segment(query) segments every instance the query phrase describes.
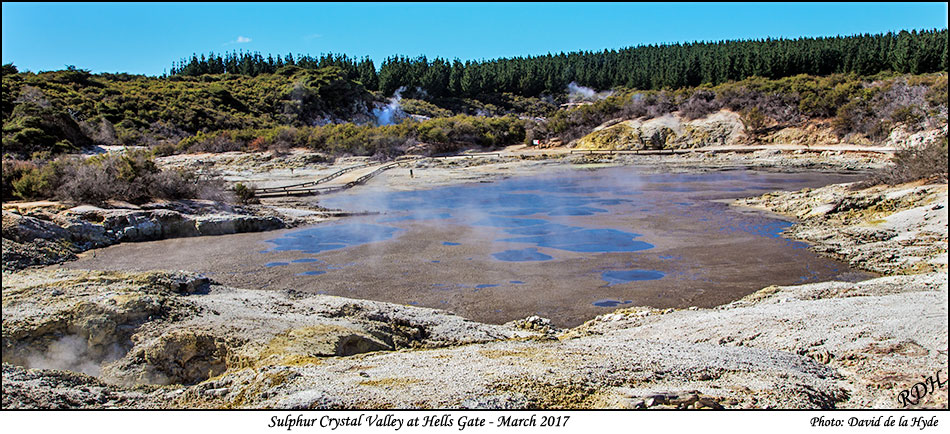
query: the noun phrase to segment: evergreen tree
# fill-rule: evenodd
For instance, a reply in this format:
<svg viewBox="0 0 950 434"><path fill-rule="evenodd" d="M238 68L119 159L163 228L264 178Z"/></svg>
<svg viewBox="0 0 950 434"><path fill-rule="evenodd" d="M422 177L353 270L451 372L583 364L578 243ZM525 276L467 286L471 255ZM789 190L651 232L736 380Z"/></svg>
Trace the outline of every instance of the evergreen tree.
<svg viewBox="0 0 950 434"><path fill-rule="evenodd" d="M934 30L840 37L749 40L637 46L622 49L477 61L448 61L438 58L393 56L384 60L377 73L374 63L368 59L354 60L345 55L323 54L318 59L309 55L264 57L259 53L230 53L222 57L215 54L196 56L172 64L171 75L193 75L230 73L250 75L273 73L282 65L295 65L306 70L333 66L340 68L348 79L361 82L365 88L390 95L402 86L413 91L418 88L434 98L447 95L470 97L487 93L508 92L529 97L562 93L570 82L598 89L621 87L644 89L676 88L701 84L713 85L758 76L774 79L802 74L819 75L846 73L872 75L888 70L912 74L947 71L947 30Z"/></svg>

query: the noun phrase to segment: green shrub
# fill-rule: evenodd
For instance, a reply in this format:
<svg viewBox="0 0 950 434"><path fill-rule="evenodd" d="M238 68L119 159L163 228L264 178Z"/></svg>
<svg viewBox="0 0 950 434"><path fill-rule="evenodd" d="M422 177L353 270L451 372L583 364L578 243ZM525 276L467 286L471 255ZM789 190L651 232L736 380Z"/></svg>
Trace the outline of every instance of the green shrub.
<svg viewBox="0 0 950 434"><path fill-rule="evenodd" d="M176 154L180 152L180 148L175 144L167 141L163 141L158 144L150 148L152 155L156 157L163 157L172 155Z"/></svg>
<svg viewBox="0 0 950 434"><path fill-rule="evenodd" d="M17 198L26 200L55 199L78 203L100 204L109 200L118 200L141 203L154 199L170 199L203 198L223 200L222 181L200 179L191 171L171 169L162 170L157 167L150 153L142 150L118 155L104 154L84 159L80 157L61 156L51 161L38 160L28 161L5 158L3 162L3 181L4 199Z"/></svg>
<svg viewBox="0 0 950 434"><path fill-rule="evenodd" d="M766 116L762 114L758 107L752 107L751 109L744 110L740 113L742 121L747 133L752 136L758 135L767 123Z"/></svg>
<svg viewBox="0 0 950 434"><path fill-rule="evenodd" d="M233 191L235 195L240 202L245 204L252 203L257 203L256 192L253 186L250 187L242 183L237 183L234 187Z"/></svg>
<svg viewBox="0 0 950 434"><path fill-rule="evenodd" d="M440 107L427 101L405 98L400 101L400 107L405 113L425 116L430 118L445 117L449 117L453 115L451 111Z"/></svg>
<svg viewBox="0 0 950 434"><path fill-rule="evenodd" d="M904 124L912 127L917 125L924 119L924 115L919 112L919 108L910 105L908 106L904 106L897 109L892 113L891 118L894 122L904 123Z"/></svg>
<svg viewBox="0 0 950 434"><path fill-rule="evenodd" d="M937 77L934 82L930 87L925 97L928 103L932 106L946 105L948 102L948 77L944 73L944 75Z"/></svg>
<svg viewBox="0 0 950 434"><path fill-rule="evenodd" d="M43 199L51 197L55 187L57 177L55 172L44 168L37 168L25 172L20 177L12 182L13 195L20 199L29 200Z"/></svg>
<svg viewBox="0 0 950 434"><path fill-rule="evenodd" d="M920 147L907 147L898 150L895 154L891 165L872 174L868 180L856 185L861 188L881 184L893 185L920 180L926 180L932 182L948 182L948 140L946 135L940 139Z"/></svg>
<svg viewBox="0 0 950 434"><path fill-rule="evenodd" d="M26 173L37 168L36 164L30 161L26 161L18 159L12 156L5 156L2 161L2 197L4 201L15 199L13 187L13 182L20 179Z"/></svg>

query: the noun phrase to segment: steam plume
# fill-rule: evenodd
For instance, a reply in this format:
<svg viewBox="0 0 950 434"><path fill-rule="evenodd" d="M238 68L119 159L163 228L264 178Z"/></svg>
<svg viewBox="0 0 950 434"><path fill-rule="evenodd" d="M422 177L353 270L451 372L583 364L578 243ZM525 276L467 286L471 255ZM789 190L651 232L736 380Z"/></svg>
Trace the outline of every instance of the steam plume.
<svg viewBox="0 0 950 434"><path fill-rule="evenodd" d="M567 88L569 102L592 101L596 101L604 99L612 95L613 91L598 92L588 87L578 85L576 82L571 82Z"/></svg>
<svg viewBox="0 0 950 434"><path fill-rule="evenodd" d="M405 117L405 113L402 111L400 103L401 99L401 93L405 91L405 87L400 87L389 100L389 104L381 108L374 109L373 113L376 118L376 124L379 126L390 125L398 123Z"/></svg>

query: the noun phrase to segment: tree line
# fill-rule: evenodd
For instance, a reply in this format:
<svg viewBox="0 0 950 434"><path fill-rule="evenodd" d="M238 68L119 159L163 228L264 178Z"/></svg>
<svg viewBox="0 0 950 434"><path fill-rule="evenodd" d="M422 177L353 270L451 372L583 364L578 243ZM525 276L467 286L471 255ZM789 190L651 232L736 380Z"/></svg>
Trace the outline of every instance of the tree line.
<svg viewBox="0 0 950 434"><path fill-rule="evenodd" d="M286 66L294 66L304 69L320 69L333 66L340 68L344 73L347 79L361 82L365 88L372 90L377 88L377 72L373 61L366 57L359 59L352 58L345 55L325 54L318 57L307 55L299 55L295 58L293 54L289 53L285 56L269 54L266 58L259 52L234 52L222 54L210 53L206 56L193 54L190 59L183 59L172 64L169 75L190 76L199 76L207 74L237 74L251 76L257 76L263 74L273 74Z"/></svg>
<svg viewBox="0 0 950 434"><path fill-rule="evenodd" d="M227 73L249 75L273 73L288 65L307 69L337 66L343 70L347 78L358 81L368 90L390 95L402 87L433 97L453 97L476 98L484 94L507 93L529 97L562 93L570 82L597 89L623 88L647 90L672 89L705 84L712 85L757 76L774 79L804 74L822 76L838 73L853 73L864 76L886 71L914 74L947 71L947 28L882 34L788 39L767 39L649 45L596 52L588 51L477 61L448 60L440 58L393 56L383 61L378 71L370 58L355 59L342 55L327 54L316 57L306 55L264 56L259 53L234 52L223 55L193 56L172 65L171 74L191 76Z"/></svg>

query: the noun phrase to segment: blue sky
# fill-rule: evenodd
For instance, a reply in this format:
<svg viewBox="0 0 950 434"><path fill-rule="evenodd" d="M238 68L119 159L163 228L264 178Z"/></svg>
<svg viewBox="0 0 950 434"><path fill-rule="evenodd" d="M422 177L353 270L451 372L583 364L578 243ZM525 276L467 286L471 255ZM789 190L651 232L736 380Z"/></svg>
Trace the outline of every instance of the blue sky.
<svg viewBox="0 0 950 434"><path fill-rule="evenodd" d="M240 50L279 54L310 54L333 53L372 58L378 66L389 55L441 57L449 59L474 60L588 50L616 49L647 44L774 37L827 36L947 27L947 3L6 3L2 3L2 63L12 62L22 70L41 71L72 65L98 72L126 72L159 76L174 61L194 54Z"/></svg>

